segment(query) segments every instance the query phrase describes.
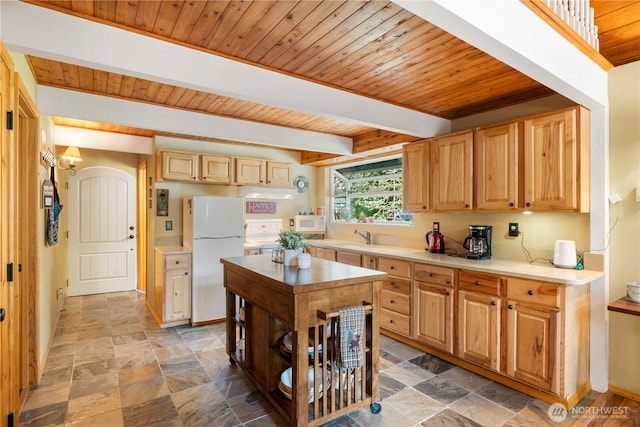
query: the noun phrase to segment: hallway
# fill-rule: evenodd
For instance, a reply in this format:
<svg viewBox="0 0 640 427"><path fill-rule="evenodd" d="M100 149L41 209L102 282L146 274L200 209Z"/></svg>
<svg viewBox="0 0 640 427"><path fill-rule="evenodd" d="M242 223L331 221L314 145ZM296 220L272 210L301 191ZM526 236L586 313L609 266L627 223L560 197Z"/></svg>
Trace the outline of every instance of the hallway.
<svg viewBox="0 0 640 427"><path fill-rule="evenodd" d="M285 422L237 367L230 365L225 350L224 323L193 328L189 325L160 330L145 306L145 296L135 291L67 298L39 387L29 393L21 419L22 426L285 426ZM336 426L410 426L425 425L496 426L529 426L534 425L567 426L576 420L569 416L561 423L551 422L547 412L549 405L383 336L381 340L381 392L383 411L375 416L367 410L360 410L329 424ZM592 391L578 406L588 406L600 395Z"/></svg>

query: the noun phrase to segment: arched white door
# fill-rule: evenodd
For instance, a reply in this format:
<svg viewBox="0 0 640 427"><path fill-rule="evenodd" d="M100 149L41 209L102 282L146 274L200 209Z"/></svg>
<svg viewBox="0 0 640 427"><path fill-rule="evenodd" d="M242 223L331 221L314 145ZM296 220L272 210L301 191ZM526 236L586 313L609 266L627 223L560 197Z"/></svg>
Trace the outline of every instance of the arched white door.
<svg viewBox="0 0 640 427"><path fill-rule="evenodd" d="M132 290L136 290L136 201L135 197L136 186L134 177L116 169L108 167L91 167L78 170L77 174L68 178L69 187L68 192L69 215L68 220L69 284L68 295L72 296Z"/></svg>

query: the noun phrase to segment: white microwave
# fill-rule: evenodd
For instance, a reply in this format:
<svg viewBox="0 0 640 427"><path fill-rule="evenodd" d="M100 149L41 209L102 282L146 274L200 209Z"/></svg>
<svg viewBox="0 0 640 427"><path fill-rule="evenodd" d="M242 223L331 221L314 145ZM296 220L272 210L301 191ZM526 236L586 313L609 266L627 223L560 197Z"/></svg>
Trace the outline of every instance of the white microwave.
<svg viewBox="0 0 640 427"><path fill-rule="evenodd" d="M295 230L306 233L325 233L325 216L321 215L295 215Z"/></svg>

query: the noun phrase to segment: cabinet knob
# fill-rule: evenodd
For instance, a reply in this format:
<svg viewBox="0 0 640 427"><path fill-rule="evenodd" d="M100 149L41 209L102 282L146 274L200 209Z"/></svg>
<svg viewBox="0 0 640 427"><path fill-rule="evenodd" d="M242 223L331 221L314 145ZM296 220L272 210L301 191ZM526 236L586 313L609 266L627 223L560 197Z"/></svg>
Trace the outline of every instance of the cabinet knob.
<svg viewBox="0 0 640 427"><path fill-rule="evenodd" d="M497 304L497 302L495 301L491 301L491 305L494 306L498 305Z"/></svg>
<svg viewBox="0 0 640 427"><path fill-rule="evenodd" d="M393 318L392 320L391 318L390 323L393 324L394 322Z"/></svg>
<svg viewBox="0 0 640 427"><path fill-rule="evenodd" d="M390 301L391 304L395 304L395 302L393 299L391 300Z"/></svg>
<svg viewBox="0 0 640 427"><path fill-rule="evenodd" d="M390 282L390 286L395 287L397 286L395 282Z"/></svg>
<svg viewBox="0 0 640 427"><path fill-rule="evenodd" d="M203 176L203 179L206 180L207 178L207 176Z"/></svg>
<svg viewBox="0 0 640 427"><path fill-rule="evenodd" d="M446 296L450 296L450 291L446 291L445 294Z"/></svg>
<svg viewBox="0 0 640 427"><path fill-rule="evenodd" d="M431 273L433 272L429 273L429 277L434 277L435 275L435 273Z"/></svg>
<svg viewBox="0 0 640 427"><path fill-rule="evenodd" d="M510 207L514 207L514 203L512 202L510 202L509 205Z"/></svg>
<svg viewBox="0 0 640 427"><path fill-rule="evenodd" d="M193 179L196 180L198 178L194 176Z"/></svg>
<svg viewBox="0 0 640 427"><path fill-rule="evenodd" d="M423 204L422 209L426 209L426 205L424 205Z"/></svg>
<svg viewBox="0 0 640 427"><path fill-rule="evenodd" d="M475 281L474 284L475 286L479 286L480 284L480 282L479 281Z"/></svg>
<svg viewBox="0 0 640 427"><path fill-rule="evenodd" d="M531 203L530 202L526 202L525 205L527 207L531 207Z"/></svg>
<svg viewBox="0 0 640 427"><path fill-rule="evenodd" d="M534 291L532 290L530 290L526 293L531 296L535 295L534 294Z"/></svg>
<svg viewBox="0 0 640 427"><path fill-rule="evenodd" d="M390 266L390 269L393 270L395 269L395 266L391 265L393 266Z"/></svg>
<svg viewBox="0 0 640 427"><path fill-rule="evenodd" d="M178 260L177 259L175 263L177 264L180 264L180 261Z"/></svg>
<svg viewBox="0 0 640 427"><path fill-rule="evenodd" d="M184 275L187 276L188 276L189 273L188 272L184 272Z"/></svg>
<svg viewBox="0 0 640 427"><path fill-rule="evenodd" d="M469 208L469 204L465 204L465 208Z"/></svg>
<svg viewBox="0 0 640 427"><path fill-rule="evenodd" d="M512 310L513 309L513 305L511 304L509 304L508 307L509 310Z"/></svg>

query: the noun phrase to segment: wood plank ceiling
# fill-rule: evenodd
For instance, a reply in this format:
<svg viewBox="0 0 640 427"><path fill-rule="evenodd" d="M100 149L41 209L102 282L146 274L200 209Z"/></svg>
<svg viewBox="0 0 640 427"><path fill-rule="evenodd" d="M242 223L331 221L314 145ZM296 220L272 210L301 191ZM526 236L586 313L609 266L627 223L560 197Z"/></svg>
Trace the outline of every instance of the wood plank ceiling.
<svg viewBox="0 0 640 427"><path fill-rule="evenodd" d="M52 1L31 1L38 5L226 57L450 120L550 95L549 89L488 55L390 2L378 1L133 1ZM334 134L354 138L354 152L366 149L358 144L381 137L390 143L411 138L356 124L273 107L128 76L32 56L27 58L39 84L92 93L216 115ZM616 65L640 59L640 1L592 1L601 34L601 51ZM95 124L96 128L131 133L132 129L123 129L105 124ZM57 118L58 124L70 124L63 118Z"/></svg>

